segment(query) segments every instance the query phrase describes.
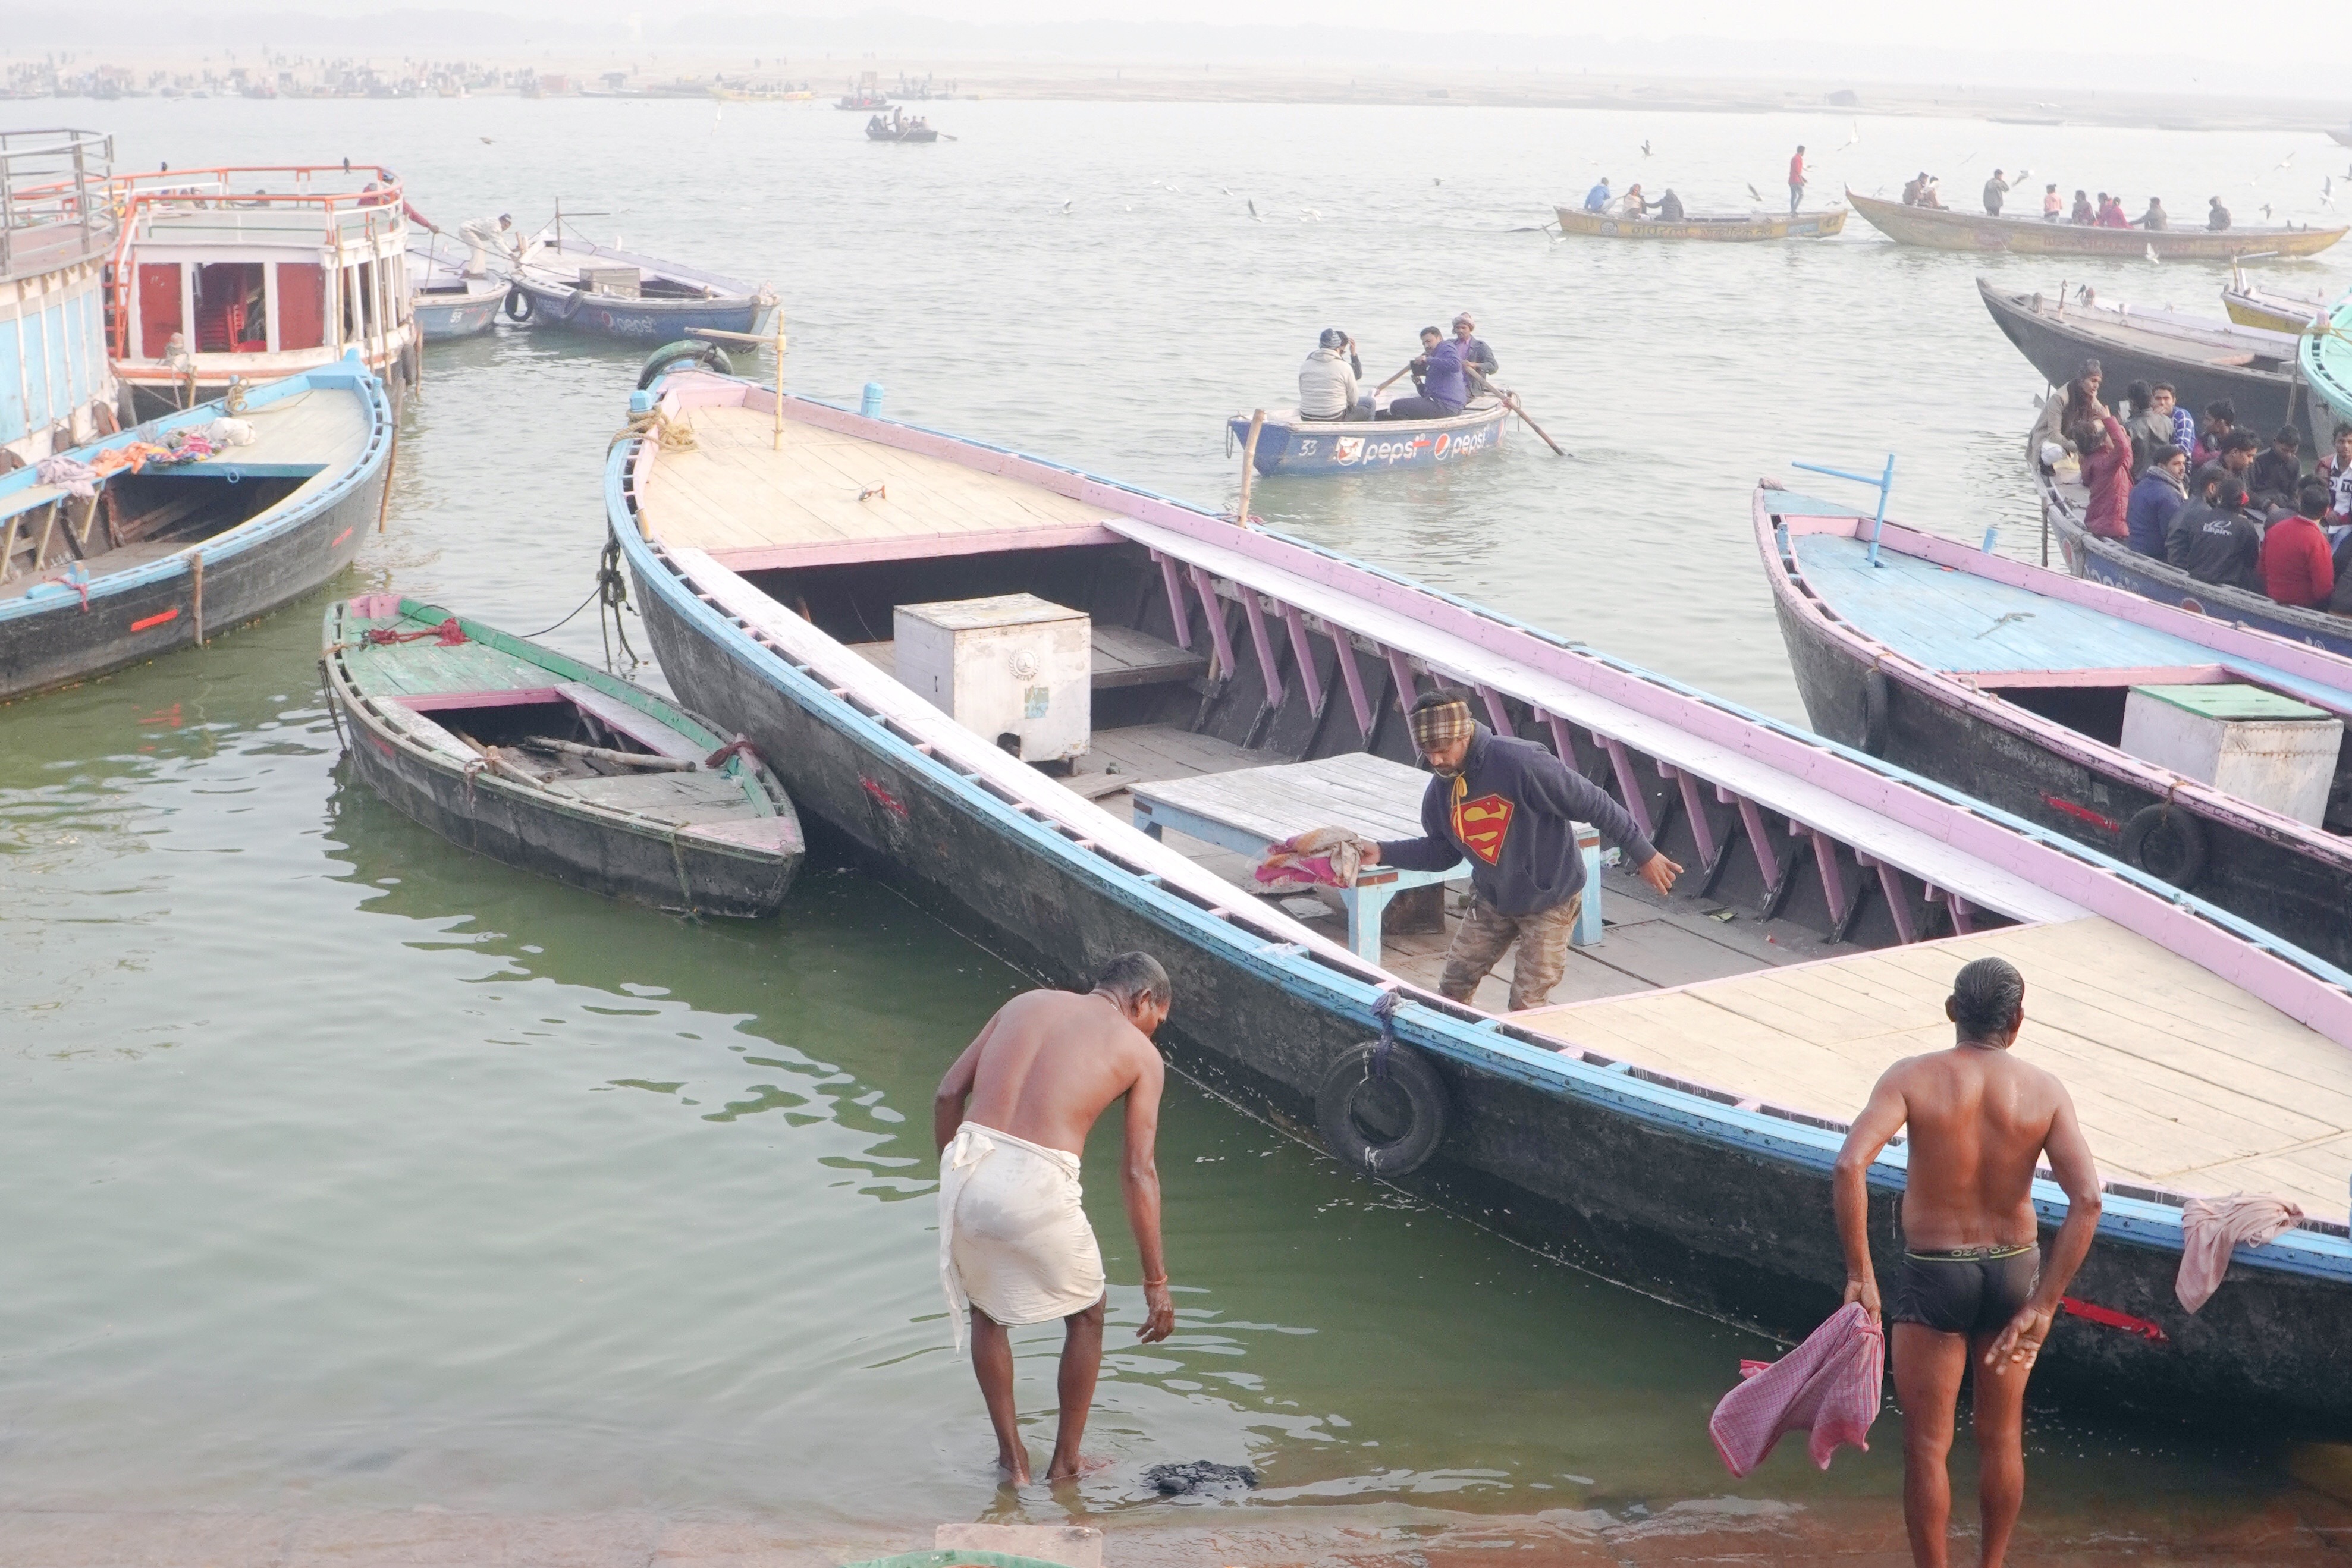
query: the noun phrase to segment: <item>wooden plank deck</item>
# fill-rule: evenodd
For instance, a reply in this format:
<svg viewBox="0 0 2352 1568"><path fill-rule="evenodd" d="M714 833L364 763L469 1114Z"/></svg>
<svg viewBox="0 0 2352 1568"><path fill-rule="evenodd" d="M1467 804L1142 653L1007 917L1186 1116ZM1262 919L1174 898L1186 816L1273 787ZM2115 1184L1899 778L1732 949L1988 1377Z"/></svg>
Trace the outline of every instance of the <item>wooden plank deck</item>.
<svg viewBox="0 0 2352 1568"><path fill-rule="evenodd" d="M2104 1174L2195 1193L2263 1192L2288 1198L2315 1216L2344 1216L2352 1178L2352 1053L2191 963L2105 921L2087 918L2060 924L2014 927L1598 1002L1572 1003L1520 1015L1514 1020L1562 1040L1738 1093L1843 1120L1858 1113L1877 1076L1898 1058L1948 1046L1952 1032L1942 1008L1958 967L1979 956L2004 956L2025 974L2027 1025L2016 1051L2066 1082Z"/></svg>
<svg viewBox="0 0 2352 1568"><path fill-rule="evenodd" d="M696 450L663 453L650 469L643 506L649 533L673 547L701 549L734 570L751 570L847 549L842 559L877 559L892 540L936 540L927 554L952 553L960 538L966 547L1023 549L1022 533L1090 536L1105 518L1102 509L1018 480L791 420L783 424L782 450L774 449L772 417L739 405L690 408L683 418L698 442Z"/></svg>
<svg viewBox="0 0 2352 1568"><path fill-rule="evenodd" d="M1136 793L1155 802L1174 806L1274 842L1318 826L1340 826L1378 841L1420 836L1420 806L1430 775L1366 752L1341 754L1310 762L1251 768L1193 778L1138 785Z"/></svg>

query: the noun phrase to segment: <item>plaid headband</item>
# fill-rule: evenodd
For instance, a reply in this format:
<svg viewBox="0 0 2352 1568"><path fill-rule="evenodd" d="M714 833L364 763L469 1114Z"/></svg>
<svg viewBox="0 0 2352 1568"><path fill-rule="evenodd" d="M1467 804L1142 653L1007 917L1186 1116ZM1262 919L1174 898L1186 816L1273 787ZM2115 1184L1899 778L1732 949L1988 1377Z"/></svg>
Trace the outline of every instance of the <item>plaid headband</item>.
<svg viewBox="0 0 2352 1568"><path fill-rule="evenodd" d="M1454 701L1424 709L1416 709L1409 714L1409 727L1417 749L1423 755L1449 747L1468 737L1475 726L1467 703Z"/></svg>

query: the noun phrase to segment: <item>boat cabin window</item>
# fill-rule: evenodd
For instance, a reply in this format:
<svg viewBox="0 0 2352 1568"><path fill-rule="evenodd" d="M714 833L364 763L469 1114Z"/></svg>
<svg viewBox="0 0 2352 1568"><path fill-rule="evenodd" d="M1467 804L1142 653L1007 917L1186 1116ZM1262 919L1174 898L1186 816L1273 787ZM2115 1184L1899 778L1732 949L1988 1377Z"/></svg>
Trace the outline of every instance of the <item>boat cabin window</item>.
<svg viewBox="0 0 2352 1568"><path fill-rule="evenodd" d="M267 306L262 263L215 263L197 266L194 270L195 351L206 353L268 351Z"/></svg>
<svg viewBox="0 0 2352 1568"><path fill-rule="evenodd" d="M343 335L346 341L357 341L373 337L377 329L377 309L374 293L374 265L363 262L343 269Z"/></svg>
<svg viewBox="0 0 2352 1568"><path fill-rule="evenodd" d="M183 329L182 294L182 267L176 263L141 263L136 267L138 310L141 326L140 358L161 361L168 353L171 338Z"/></svg>
<svg viewBox="0 0 2352 1568"><path fill-rule="evenodd" d="M278 263L277 283L279 347L285 350L318 349L326 346L325 267L316 263Z"/></svg>

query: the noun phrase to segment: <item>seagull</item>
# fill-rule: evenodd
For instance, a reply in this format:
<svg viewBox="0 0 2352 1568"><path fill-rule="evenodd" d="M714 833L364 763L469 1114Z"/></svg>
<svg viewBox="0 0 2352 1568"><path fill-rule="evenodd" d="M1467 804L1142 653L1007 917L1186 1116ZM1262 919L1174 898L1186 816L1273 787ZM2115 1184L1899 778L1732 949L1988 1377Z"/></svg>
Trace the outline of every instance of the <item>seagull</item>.
<svg viewBox="0 0 2352 1568"><path fill-rule="evenodd" d="M1842 145L1849 147L1858 142L1860 139L1858 120L1853 121L1848 141Z"/></svg>
<svg viewBox="0 0 2352 1568"><path fill-rule="evenodd" d="M1255 221L1263 221L1255 207L1254 199L1246 199L1249 214Z"/></svg>
<svg viewBox="0 0 2352 1568"><path fill-rule="evenodd" d="M1443 183L1441 178L1433 177L1433 186L1441 186Z"/></svg>
<svg viewBox="0 0 2352 1568"><path fill-rule="evenodd" d="M1311 207L1302 208L1303 215L1302 221L1319 221L1321 215L1318 210Z"/></svg>
<svg viewBox="0 0 2352 1568"><path fill-rule="evenodd" d="M2273 172L2284 171L2294 162L2294 153L2291 152L2275 167Z"/></svg>
<svg viewBox="0 0 2352 1568"><path fill-rule="evenodd" d="M1747 185L1747 189L1753 199L1760 203L1763 199L1752 183Z"/></svg>
<svg viewBox="0 0 2352 1568"><path fill-rule="evenodd" d="M2151 241L2146 245L2146 258L2153 264L2160 261L2159 255Z"/></svg>
<svg viewBox="0 0 2352 1568"><path fill-rule="evenodd" d="M1060 210L1061 215L1071 215L1074 208L1074 199L1066 199Z"/></svg>
<svg viewBox="0 0 2352 1568"><path fill-rule="evenodd" d="M1653 155L1649 139L1645 139L1642 144L1642 151L1645 156Z"/></svg>
<svg viewBox="0 0 2352 1568"><path fill-rule="evenodd" d="M481 136L479 139L483 145L491 145L493 141L492 138L486 136Z"/></svg>
<svg viewBox="0 0 2352 1568"><path fill-rule="evenodd" d="M1229 188L1219 186L1221 193L1227 196L1231 194Z"/></svg>

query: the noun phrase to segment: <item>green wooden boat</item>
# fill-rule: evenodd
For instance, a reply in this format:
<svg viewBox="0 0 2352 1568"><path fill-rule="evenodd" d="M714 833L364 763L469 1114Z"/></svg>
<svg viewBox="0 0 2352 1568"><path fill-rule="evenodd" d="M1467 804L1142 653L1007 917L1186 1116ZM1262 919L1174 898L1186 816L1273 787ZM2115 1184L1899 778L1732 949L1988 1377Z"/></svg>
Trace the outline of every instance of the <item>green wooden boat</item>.
<svg viewBox="0 0 2352 1568"><path fill-rule="evenodd" d="M779 908L806 851L800 821L782 786L740 737L731 743L707 722L644 689L529 642L400 595L382 592L337 602L325 612L322 681L357 774L392 806L463 848L588 890L688 914L759 919Z"/></svg>
<svg viewBox="0 0 2352 1568"><path fill-rule="evenodd" d="M2309 413L2317 455L2326 455L2332 451L2333 433L2337 424L2352 423L2352 293L2348 293L2306 329L2298 351L2299 368L2310 393Z"/></svg>

